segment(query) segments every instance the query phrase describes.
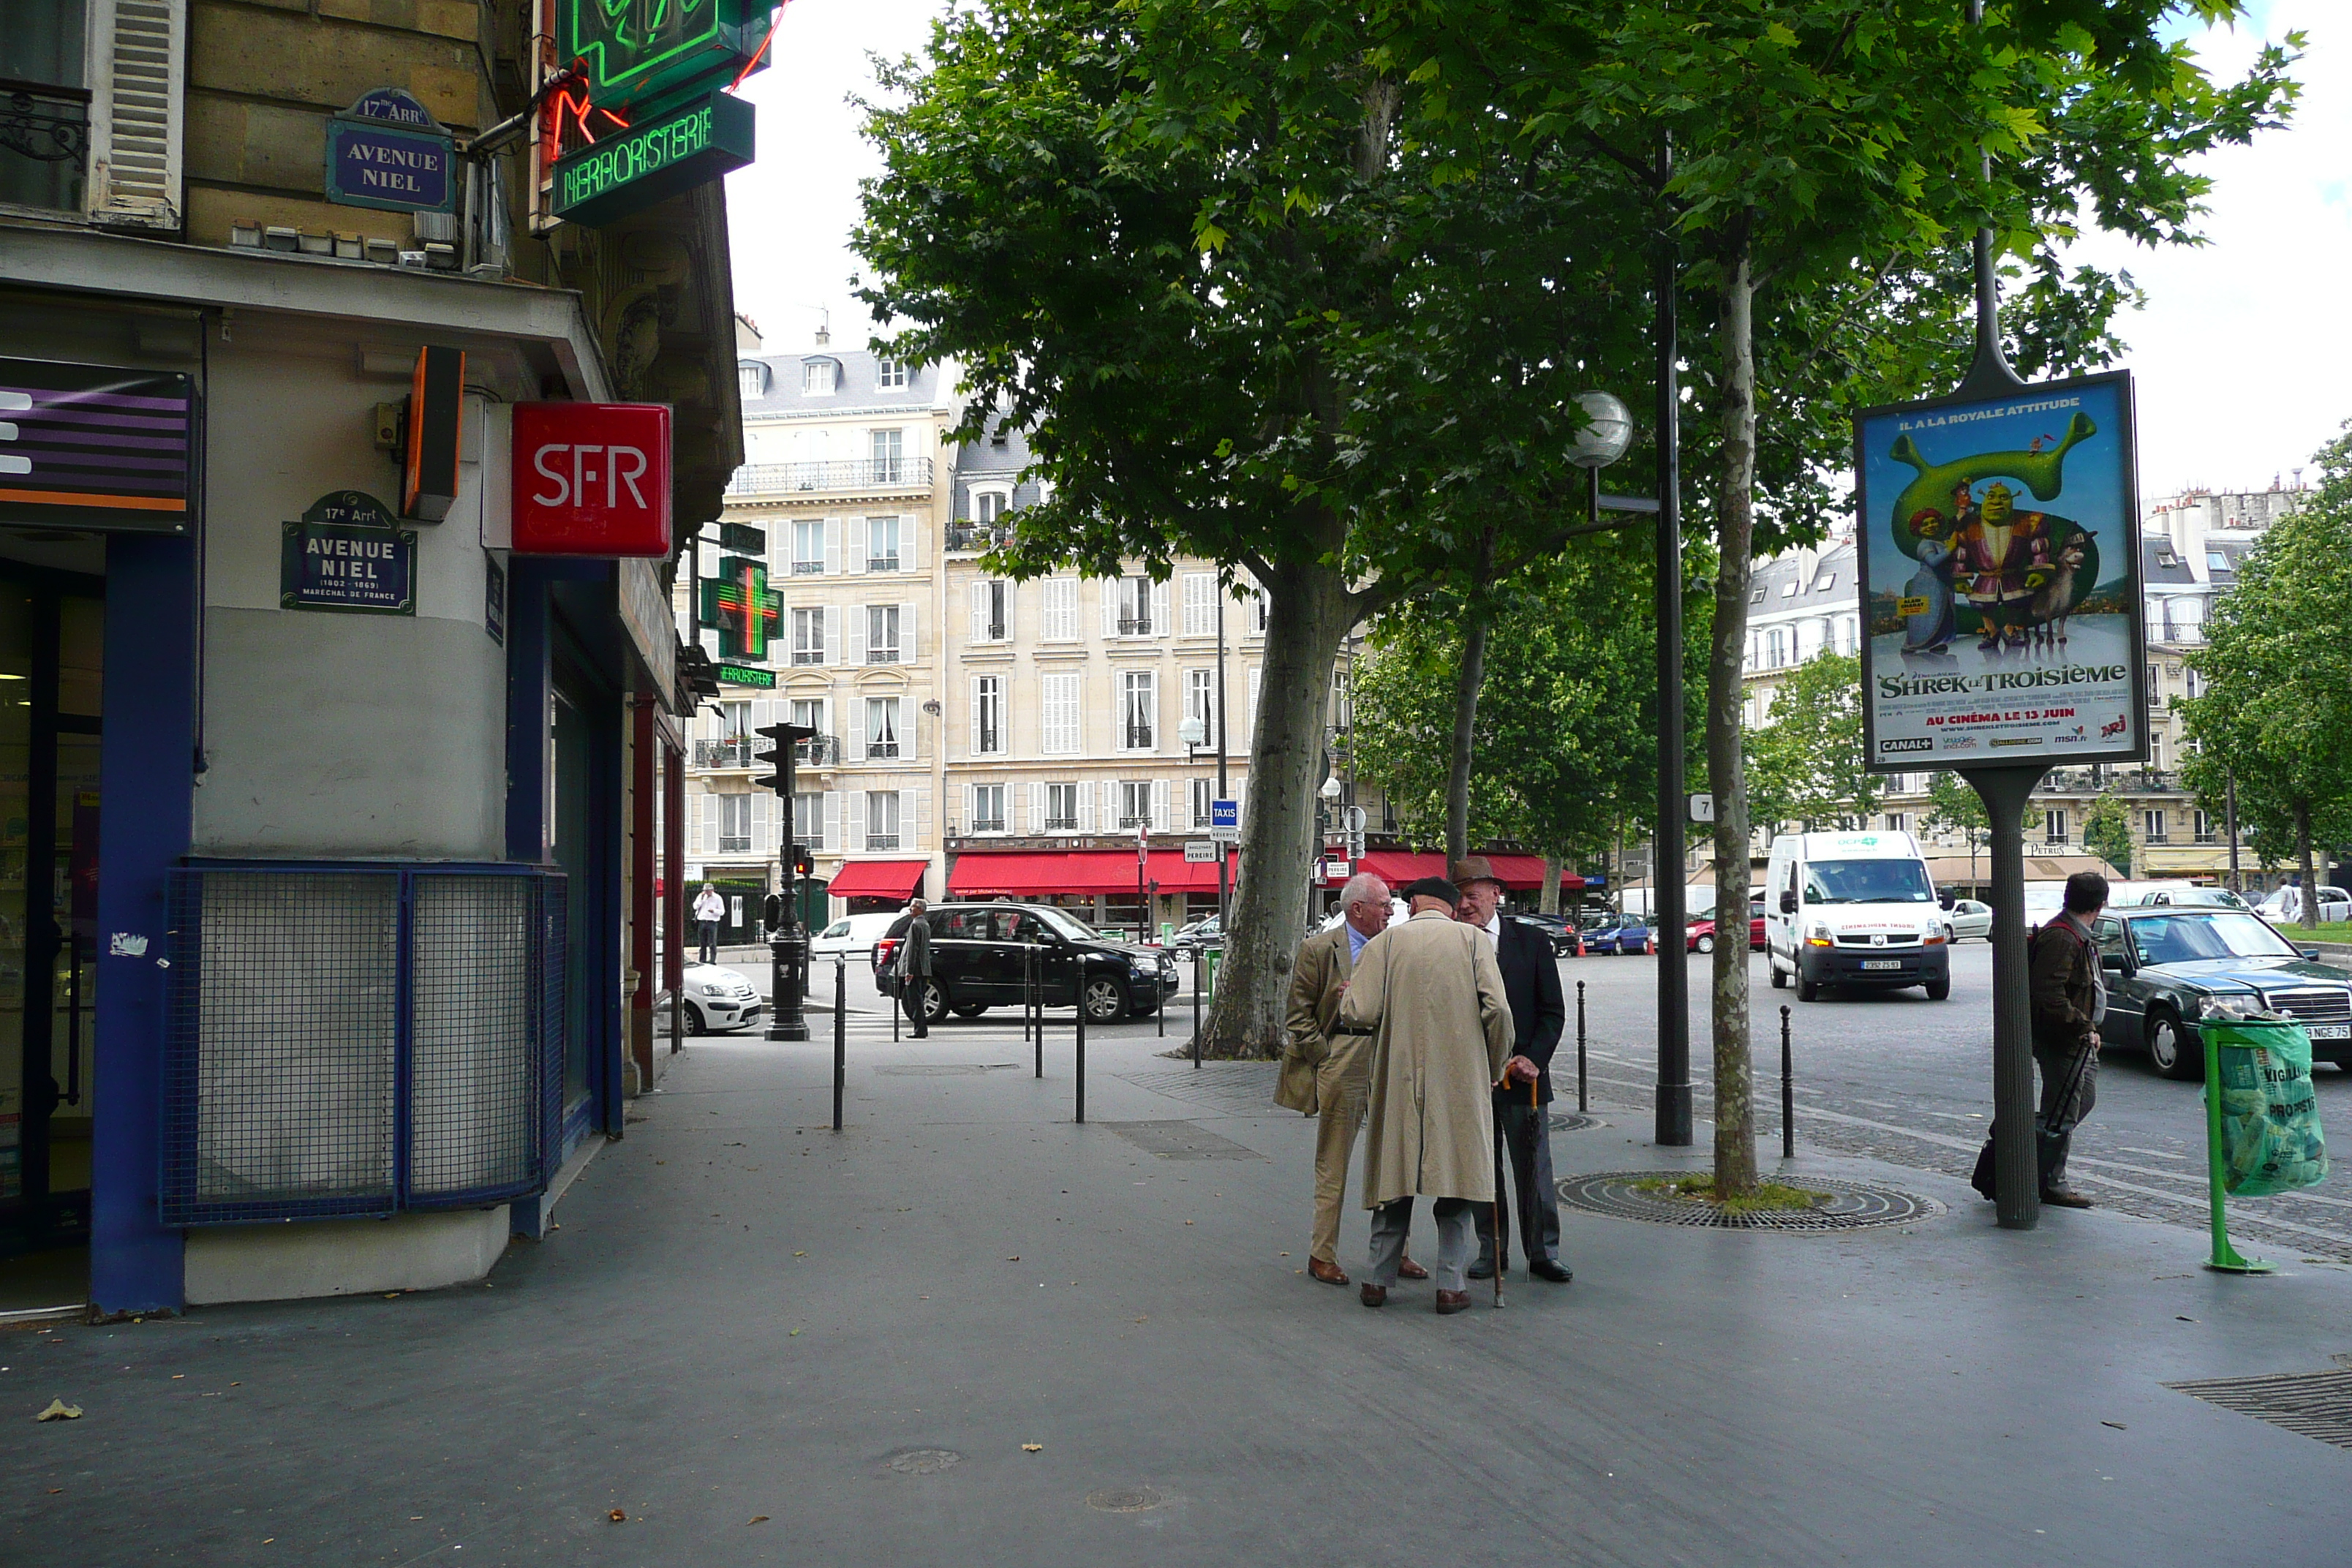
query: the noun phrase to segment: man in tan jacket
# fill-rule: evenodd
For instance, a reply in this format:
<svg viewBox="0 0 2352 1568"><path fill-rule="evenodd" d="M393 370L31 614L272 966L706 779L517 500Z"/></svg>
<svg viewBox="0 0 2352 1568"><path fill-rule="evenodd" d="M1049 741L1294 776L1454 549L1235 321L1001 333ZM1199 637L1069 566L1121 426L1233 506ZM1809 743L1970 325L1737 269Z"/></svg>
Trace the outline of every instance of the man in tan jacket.
<svg viewBox="0 0 2352 1568"><path fill-rule="evenodd" d="M1371 1057L1370 1035L1334 1033L1334 1025L1359 952L1390 923L1391 893L1383 879L1365 871L1351 878L1341 890L1342 923L1309 937L1296 954L1286 1015L1289 1055L1314 1066L1318 1123L1315 1156L1315 1210L1307 1273L1320 1282L1344 1287L1350 1281L1335 1259L1348 1169L1363 1120ZM1426 1279L1428 1271L1406 1258L1399 1268L1404 1279Z"/></svg>
<svg viewBox="0 0 2352 1568"><path fill-rule="evenodd" d="M1437 1312L1456 1313L1468 1306L1465 1272L1473 1245L1473 1206L1494 1199L1495 1148L1491 1090L1499 1080L1531 1081L1534 1065L1511 1055L1512 1019L1493 946L1479 932L1453 920L1459 891L1441 878L1424 878L1407 889L1412 917L1366 943L1340 1007L1339 1027L1374 1034L1363 1201L1373 1210L1371 1257L1360 1296L1366 1307L1381 1307L1398 1275L1414 1196L1431 1194L1441 1243L1435 1275Z"/></svg>

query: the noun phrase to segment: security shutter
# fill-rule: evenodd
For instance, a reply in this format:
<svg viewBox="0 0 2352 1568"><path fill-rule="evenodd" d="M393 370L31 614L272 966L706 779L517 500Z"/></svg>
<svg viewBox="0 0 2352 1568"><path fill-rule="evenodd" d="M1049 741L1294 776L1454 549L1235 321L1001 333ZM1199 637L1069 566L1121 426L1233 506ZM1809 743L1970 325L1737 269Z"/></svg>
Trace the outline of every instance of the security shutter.
<svg viewBox="0 0 2352 1568"><path fill-rule="evenodd" d="M91 0L89 18L91 93L89 211L101 224L176 231L183 226L183 132L187 24L187 0Z"/></svg>

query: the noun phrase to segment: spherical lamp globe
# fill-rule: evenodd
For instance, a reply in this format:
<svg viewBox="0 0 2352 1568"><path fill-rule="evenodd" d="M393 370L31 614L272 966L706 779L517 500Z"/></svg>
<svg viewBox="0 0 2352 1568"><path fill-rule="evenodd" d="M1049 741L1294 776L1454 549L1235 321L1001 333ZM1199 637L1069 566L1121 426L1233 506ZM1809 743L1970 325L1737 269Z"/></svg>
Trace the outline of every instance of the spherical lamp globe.
<svg viewBox="0 0 2352 1568"><path fill-rule="evenodd" d="M1606 392L1591 391L1577 395L1573 402L1587 415L1589 423L1576 433L1568 459L1575 466L1589 469L1601 468L1622 458L1633 437L1633 420L1624 403Z"/></svg>

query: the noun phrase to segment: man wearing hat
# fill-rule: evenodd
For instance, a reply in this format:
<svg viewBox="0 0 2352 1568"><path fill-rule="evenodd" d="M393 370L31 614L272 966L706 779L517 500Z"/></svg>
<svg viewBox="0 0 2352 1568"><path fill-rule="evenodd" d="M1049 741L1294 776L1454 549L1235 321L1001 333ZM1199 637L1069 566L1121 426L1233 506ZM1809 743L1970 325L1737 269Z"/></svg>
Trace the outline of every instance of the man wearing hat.
<svg viewBox="0 0 2352 1568"><path fill-rule="evenodd" d="M1372 1211L1370 1264L1360 1295L1366 1307L1382 1307L1399 1277L1414 1197L1432 1195L1441 1248L1433 1272L1439 1314L1460 1312L1469 1305L1465 1271L1474 1234L1470 1213L1493 1202L1495 1163L1491 1089L1507 1074L1532 1082L1534 1065L1508 1058L1512 1021L1493 949L1481 936L1450 918L1460 894L1442 878L1425 878L1406 888L1412 916L1370 939L1360 952L1339 1011L1338 1027L1373 1036L1363 1200Z"/></svg>
<svg viewBox="0 0 2352 1568"><path fill-rule="evenodd" d="M1559 1259L1559 1225L1549 1135L1549 1106L1553 1095L1548 1068L1565 1025L1564 1001L1556 958L1547 939L1525 922L1505 921L1498 911L1503 890L1486 858L1472 856L1454 864L1450 876L1462 893L1455 919L1484 932L1495 947L1513 1020L1515 1058L1534 1067L1534 1099L1523 1082L1501 1084L1492 1094L1497 1142L1496 1180L1499 1204L1478 1209L1473 1216L1480 1240L1479 1257L1467 1278L1483 1280L1508 1265L1508 1244L1497 1236L1496 1211L1517 1207L1523 1249L1532 1276L1565 1284L1572 1274ZM1513 1177L1507 1188L1503 1180L1502 1152L1508 1150Z"/></svg>

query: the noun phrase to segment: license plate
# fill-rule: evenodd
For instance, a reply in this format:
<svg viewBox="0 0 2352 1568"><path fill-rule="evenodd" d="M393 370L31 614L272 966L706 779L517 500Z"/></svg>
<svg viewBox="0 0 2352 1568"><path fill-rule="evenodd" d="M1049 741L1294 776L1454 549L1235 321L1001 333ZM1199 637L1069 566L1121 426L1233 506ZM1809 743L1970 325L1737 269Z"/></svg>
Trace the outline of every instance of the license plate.
<svg viewBox="0 0 2352 1568"><path fill-rule="evenodd" d="M1862 962L1861 968L1865 971L1895 971L1904 967L1901 960L1866 960Z"/></svg>
<svg viewBox="0 0 2352 1568"><path fill-rule="evenodd" d="M2317 1025L2306 1026L2308 1037L2314 1040L2341 1040L2352 1038L2352 1025L2343 1024Z"/></svg>

